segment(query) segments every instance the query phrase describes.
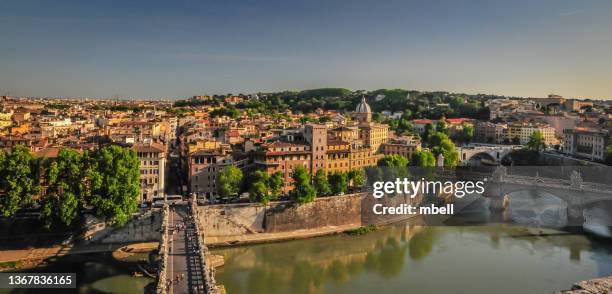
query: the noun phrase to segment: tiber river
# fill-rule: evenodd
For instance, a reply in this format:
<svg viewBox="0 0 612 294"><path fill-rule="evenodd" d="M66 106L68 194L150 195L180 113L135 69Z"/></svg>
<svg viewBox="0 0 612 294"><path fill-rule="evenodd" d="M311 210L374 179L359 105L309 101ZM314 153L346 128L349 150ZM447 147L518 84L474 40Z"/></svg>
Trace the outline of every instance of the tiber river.
<svg viewBox="0 0 612 294"><path fill-rule="evenodd" d="M218 249L213 252L225 256L225 266L217 270L217 280L230 294L245 293L495 293L549 293L555 290L569 289L574 282L612 274L612 241L576 233L506 224L471 225L455 226L426 226L414 225L418 220L392 225L364 235L352 236L343 234L302 240ZM36 271L59 272L77 272L78 293L143 293L146 286L153 286L154 279L130 275L136 268L128 263L113 261L111 255L92 255L73 260L68 257ZM477 203L466 213L471 215L470 220L497 217L482 213L484 206ZM546 222L546 216L555 215L555 202L536 214L538 220ZM519 219L522 211L517 205L530 199L515 199L513 213ZM30 293L22 290L9 292L0 289L0 293ZM146 254L135 258L146 259Z"/></svg>
<svg viewBox="0 0 612 294"><path fill-rule="evenodd" d="M422 226L411 224L419 220L393 225L361 236L338 235L302 240L220 249L214 252L225 257L225 266L217 270L217 282L224 285L228 293L413 293L549 293L556 290L569 289L574 282L612 274L612 241L585 235L550 229L530 228L516 224L466 225L459 216L453 223L463 226ZM529 195L517 195L509 212L510 216L520 219L530 215L529 224L534 225L534 221L547 224L567 209L553 200L542 204L536 212L525 214L521 203L533 205ZM486 205L483 201L477 201L462 212L470 215L469 220L499 218L483 212Z"/></svg>

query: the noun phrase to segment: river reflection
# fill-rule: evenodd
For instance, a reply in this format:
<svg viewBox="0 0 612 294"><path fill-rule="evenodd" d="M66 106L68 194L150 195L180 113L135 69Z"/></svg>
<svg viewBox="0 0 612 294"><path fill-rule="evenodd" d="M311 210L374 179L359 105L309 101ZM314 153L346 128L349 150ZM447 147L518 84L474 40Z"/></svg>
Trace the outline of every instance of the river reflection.
<svg viewBox="0 0 612 294"><path fill-rule="evenodd" d="M501 225L458 227L426 227L403 224L388 227L360 236L339 235L280 243L265 244L214 250L225 257L225 266L217 271L217 281L224 285L229 293L403 293L514 293L548 293L554 290L569 288L574 281L612 274L612 252L605 249L612 247L608 242L592 240L586 237L553 230L533 229L516 226Z"/></svg>

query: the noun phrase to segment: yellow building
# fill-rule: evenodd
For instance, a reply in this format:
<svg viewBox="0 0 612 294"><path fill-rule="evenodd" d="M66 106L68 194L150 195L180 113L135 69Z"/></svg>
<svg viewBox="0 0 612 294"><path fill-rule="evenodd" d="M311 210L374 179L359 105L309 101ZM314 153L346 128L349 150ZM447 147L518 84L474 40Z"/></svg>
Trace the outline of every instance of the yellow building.
<svg viewBox="0 0 612 294"><path fill-rule="evenodd" d="M527 144L530 140L531 136L537 131L542 132L544 138L545 144L549 146L559 144L559 139L556 137L554 128L550 126L545 124L527 123L518 123L514 124L509 124L506 131L506 139L511 142L517 142L521 144Z"/></svg>
<svg viewBox="0 0 612 294"><path fill-rule="evenodd" d="M11 128L11 135L16 136L23 135L29 133L31 129L31 125L28 123L24 123L18 126L15 126Z"/></svg>
<svg viewBox="0 0 612 294"><path fill-rule="evenodd" d="M205 150L212 150L219 149L221 146L222 142L215 140L198 140L200 141L193 142L188 144L188 154L191 154L198 151Z"/></svg>
<svg viewBox="0 0 612 294"><path fill-rule="evenodd" d="M336 140L329 140L327 143L327 150L326 155L325 170L328 174L336 172L346 172L350 170L350 159L351 147L350 143L346 141Z"/></svg>

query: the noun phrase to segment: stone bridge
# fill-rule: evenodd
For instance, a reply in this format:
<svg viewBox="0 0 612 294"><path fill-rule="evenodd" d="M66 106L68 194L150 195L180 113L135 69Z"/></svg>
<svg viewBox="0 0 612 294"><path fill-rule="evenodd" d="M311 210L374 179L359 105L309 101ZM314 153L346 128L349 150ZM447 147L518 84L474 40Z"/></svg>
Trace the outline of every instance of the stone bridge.
<svg viewBox="0 0 612 294"><path fill-rule="evenodd" d="M493 163L498 163L507 155L514 150L522 148L522 146L518 145L472 145L465 147L458 147L457 151L459 154L461 163L464 165L468 163L471 159L475 157L479 157L482 159L487 160Z"/></svg>
<svg viewBox="0 0 612 294"><path fill-rule="evenodd" d="M525 191L531 191L536 195L538 191L547 192L562 200L567 204L568 214L568 225L575 226L581 226L584 222L584 209L604 201L612 201L612 185L588 182L583 181L579 172L573 171L569 180L560 179L512 175L507 174L506 168L500 165L488 180L485 189L485 197L490 198L490 208L496 210L501 210L505 209L508 203L510 194L514 192Z"/></svg>
<svg viewBox="0 0 612 294"><path fill-rule="evenodd" d="M198 211L195 197L193 197L186 206L184 203L175 204L171 207L164 204L162 222L162 235L159 247L159 257L158 276L156 294L177 293L198 293L215 294L223 292L222 287L217 286L214 276L214 268L211 263L210 253L205 244L203 233L199 226L199 218L196 212Z"/></svg>

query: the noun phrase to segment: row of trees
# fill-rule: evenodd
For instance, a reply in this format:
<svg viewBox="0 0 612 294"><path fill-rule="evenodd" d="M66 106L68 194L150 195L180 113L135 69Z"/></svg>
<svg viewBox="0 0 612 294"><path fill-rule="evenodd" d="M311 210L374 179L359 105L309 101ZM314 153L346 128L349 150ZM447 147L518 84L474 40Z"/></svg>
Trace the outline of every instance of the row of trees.
<svg viewBox="0 0 612 294"><path fill-rule="evenodd" d="M378 161L377 164L380 167L406 167L410 166L421 167L435 167L436 161L435 157L433 153L427 150L419 150L414 152L410 160L409 159L401 155L394 154L385 156Z"/></svg>
<svg viewBox="0 0 612 294"><path fill-rule="evenodd" d="M41 219L48 228L54 225L70 226L78 222L86 210L92 210L97 216L103 218L109 225L120 226L126 223L133 213L137 211L140 192L140 164L135 151L117 146L109 146L93 152L85 151L81 153L66 148L59 151L57 158L41 158L33 156L27 148L22 146L15 146L8 152L0 152L0 214L5 217L13 217L22 208L39 208ZM33 201L34 195L44 195L38 201Z"/></svg>
<svg viewBox="0 0 612 294"><path fill-rule="evenodd" d="M217 192L221 198L236 198L240 192L244 191L249 192L250 201L266 204L270 201L278 198L282 193L283 181L284 181L282 172L278 171L270 175L264 171L255 171L244 177L243 172L238 168L234 166L228 166L221 170L217 178ZM347 172L338 172L327 174L322 170L318 170L312 178L304 166L299 166L294 169L292 174L293 184L293 189L290 194L293 200L301 204L311 202L318 196L338 195L346 192L349 185L356 186L363 186L365 183L365 175L363 170L354 170Z"/></svg>

